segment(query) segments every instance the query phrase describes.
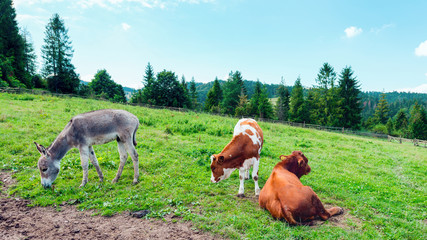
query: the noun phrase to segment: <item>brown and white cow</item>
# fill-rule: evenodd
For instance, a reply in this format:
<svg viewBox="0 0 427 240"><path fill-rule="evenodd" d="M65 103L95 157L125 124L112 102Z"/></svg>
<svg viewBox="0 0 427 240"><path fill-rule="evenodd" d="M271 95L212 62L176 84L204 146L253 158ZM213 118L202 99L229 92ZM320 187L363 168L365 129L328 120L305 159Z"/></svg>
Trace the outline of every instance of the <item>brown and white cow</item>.
<svg viewBox="0 0 427 240"><path fill-rule="evenodd" d="M280 157L281 161L275 166L269 178L260 193L259 200L259 205L270 212L275 219L284 219L290 224L294 225L298 222L310 220L319 215L322 220L328 220L331 216L343 213L343 209L339 207L333 207L326 210L315 192L309 187L302 184L299 178L307 174L312 170L308 164L308 160L301 151L295 151L290 155L286 156L282 155Z"/></svg>
<svg viewBox="0 0 427 240"><path fill-rule="evenodd" d="M263 143L263 132L255 120L251 119L240 119L235 127L232 140L224 148L221 153L212 155L211 158L211 170L212 172L211 181L215 183L228 178L235 169L239 169L240 185L238 195L240 197L244 197L244 180L249 178L249 170L251 166L253 166L252 177L255 183L255 194L259 195L260 190L258 184L258 172L260 155Z"/></svg>

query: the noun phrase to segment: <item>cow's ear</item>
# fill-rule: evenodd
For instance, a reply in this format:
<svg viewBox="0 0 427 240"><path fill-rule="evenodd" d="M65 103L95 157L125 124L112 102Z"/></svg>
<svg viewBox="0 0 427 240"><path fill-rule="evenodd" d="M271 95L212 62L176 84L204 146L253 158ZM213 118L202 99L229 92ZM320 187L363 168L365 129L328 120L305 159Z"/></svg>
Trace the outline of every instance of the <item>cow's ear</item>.
<svg viewBox="0 0 427 240"><path fill-rule="evenodd" d="M298 166L301 166L302 165L304 160L301 158L299 159L298 160Z"/></svg>
<svg viewBox="0 0 427 240"><path fill-rule="evenodd" d="M45 155L45 156L47 155L47 151L45 147L35 142L34 143L36 146L38 151L39 151L41 155Z"/></svg>
<svg viewBox="0 0 427 240"><path fill-rule="evenodd" d="M285 155L281 155L280 157L280 161L281 159L282 161L286 159L286 156Z"/></svg>
<svg viewBox="0 0 427 240"><path fill-rule="evenodd" d="M225 159L224 160L224 156L221 155L220 157L219 155L218 162L219 164L223 164L223 163Z"/></svg>

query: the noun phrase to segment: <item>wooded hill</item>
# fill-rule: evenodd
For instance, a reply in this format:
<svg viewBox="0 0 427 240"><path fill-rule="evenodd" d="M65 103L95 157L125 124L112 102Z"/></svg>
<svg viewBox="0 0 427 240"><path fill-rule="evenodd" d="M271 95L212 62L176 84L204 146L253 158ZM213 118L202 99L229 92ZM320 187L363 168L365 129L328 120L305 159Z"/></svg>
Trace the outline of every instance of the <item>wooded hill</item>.
<svg viewBox="0 0 427 240"><path fill-rule="evenodd" d="M395 116L401 108L406 112L410 112L410 107L416 102L421 105L427 108L427 94L422 93L418 93L398 92L386 92L386 99L389 104L389 110L390 108L389 116ZM364 120L374 115L375 109L380 99L382 92L368 91L361 93L361 100L363 108L361 115ZM196 87L198 95L198 103L204 103L206 99L208 91L213 87L213 81L206 83L196 83ZM277 98L277 90L280 84L264 84L267 90L268 96L270 98ZM247 90L249 99L252 95L255 87L256 81L250 80L244 80L244 84ZM289 92L293 92L292 91L293 86L287 86ZM308 88L304 88L304 95L307 96ZM227 81L219 80L221 86Z"/></svg>

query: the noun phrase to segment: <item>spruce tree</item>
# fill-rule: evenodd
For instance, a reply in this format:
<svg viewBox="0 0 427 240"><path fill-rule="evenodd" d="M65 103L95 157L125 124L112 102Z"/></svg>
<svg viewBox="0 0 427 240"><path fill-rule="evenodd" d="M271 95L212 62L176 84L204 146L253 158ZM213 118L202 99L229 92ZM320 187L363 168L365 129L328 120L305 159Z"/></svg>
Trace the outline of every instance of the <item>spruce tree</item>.
<svg viewBox="0 0 427 240"><path fill-rule="evenodd" d="M289 117L290 121L297 122L304 122L304 103L303 90L300 77L298 77L292 90L290 102L290 106Z"/></svg>
<svg viewBox="0 0 427 240"><path fill-rule="evenodd" d="M0 68L1 73L0 80L4 85L6 84L12 87L31 87L31 78L26 74L25 67L26 64L25 59L25 44L23 39L19 32L18 25L16 19L16 13L11 0L2 0L0 3Z"/></svg>
<svg viewBox="0 0 427 240"><path fill-rule="evenodd" d="M384 92L381 96L381 98L375 110L374 117L374 121L375 123L386 124L387 121L389 116L388 117L389 111L389 106L387 101L385 97L386 97L386 94Z"/></svg>
<svg viewBox="0 0 427 240"><path fill-rule="evenodd" d="M192 77L192 79L190 83L189 92L190 99L192 107L192 109L196 109L198 105L197 99L198 97L197 88L196 90L196 85L194 77Z"/></svg>
<svg viewBox="0 0 427 240"><path fill-rule="evenodd" d="M77 74L75 72L75 68L71 62L73 51L68 34L68 30L65 26L64 22L58 14L54 14L46 26L45 35L44 39L45 43L42 47L42 57L44 61L42 71L43 75L48 78L48 87L50 91L65 93L73 93L77 92L80 81Z"/></svg>
<svg viewBox="0 0 427 240"><path fill-rule="evenodd" d="M142 91L141 102L147 104L151 104L155 105L154 95L154 87L155 79L153 67L151 65L149 61L148 63L145 72L144 78L143 81L144 88L140 91Z"/></svg>
<svg viewBox="0 0 427 240"><path fill-rule="evenodd" d="M122 86L121 85L114 82L111 77L105 69L101 70L98 70L94 77L94 78L89 84L89 85L93 91L97 96L102 97L115 102L126 102L126 97Z"/></svg>
<svg viewBox="0 0 427 240"><path fill-rule="evenodd" d="M427 140L427 114L425 108L421 105L416 102L412 108L410 112L411 116L409 120L409 127L410 137L418 139Z"/></svg>
<svg viewBox="0 0 427 240"><path fill-rule="evenodd" d="M188 87L188 85L185 79L184 74L181 79L181 86L183 90L183 95L182 97L183 101L182 106L185 108L193 109L192 103L192 101L190 99Z"/></svg>
<svg viewBox="0 0 427 240"><path fill-rule="evenodd" d="M283 81L282 81L277 90L278 99L276 105L276 116L278 120L283 121L288 121L290 96L287 86L286 88Z"/></svg>
<svg viewBox="0 0 427 240"><path fill-rule="evenodd" d="M408 126L408 120L404 110L402 109L400 109L398 113L395 116L395 129L397 130L406 129Z"/></svg>
<svg viewBox="0 0 427 240"><path fill-rule="evenodd" d="M351 67L345 67L342 71L339 77L339 82L338 93L341 100L339 106L342 111L342 117L340 121L340 126L348 128L360 129L361 123L361 116L362 108L361 106L360 87L355 77L353 77L354 72L352 71Z"/></svg>
<svg viewBox="0 0 427 240"><path fill-rule="evenodd" d="M224 85L223 92L223 100L221 106L223 113L227 114L234 115L235 111L236 108L239 102L239 96L243 95L247 95L246 90L244 86L243 79L240 72L236 71L235 73L231 72L229 77L227 81Z"/></svg>
<svg viewBox="0 0 427 240"><path fill-rule="evenodd" d="M267 88L264 86L262 86L261 93L259 99L259 107L258 105L259 117L261 118L272 119L274 115L273 107L268 97Z"/></svg>
<svg viewBox="0 0 427 240"><path fill-rule="evenodd" d="M222 90L220 84L217 77L215 80L212 87L209 91L207 95L207 100L206 98L204 110L210 112L219 112L216 110L219 110L221 102L222 102L223 96Z"/></svg>
<svg viewBox="0 0 427 240"><path fill-rule="evenodd" d="M318 100L317 109L319 115L317 120L316 118L317 123L323 125L332 125L336 123L335 120L339 111L338 106L338 102L337 95L335 90L335 86L336 74L333 67L327 63L324 63L322 67L321 67L317 76L316 81L318 85L319 92L317 102Z"/></svg>

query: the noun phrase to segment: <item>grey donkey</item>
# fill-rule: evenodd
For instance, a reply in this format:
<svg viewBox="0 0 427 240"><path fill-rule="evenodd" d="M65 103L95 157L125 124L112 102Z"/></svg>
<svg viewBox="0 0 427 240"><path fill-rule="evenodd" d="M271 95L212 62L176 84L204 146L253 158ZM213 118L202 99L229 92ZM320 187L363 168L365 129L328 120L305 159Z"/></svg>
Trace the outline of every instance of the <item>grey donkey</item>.
<svg viewBox="0 0 427 240"><path fill-rule="evenodd" d="M35 142L37 148L41 155L38 161L38 166L41 176L41 184L46 188L50 187L57 177L60 167L60 161L71 148L78 148L80 153L81 165L83 169L83 179L80 187L84 187L88 180L88 160L89 158L97 171L101 183L104 177L94 152L92 145L104 144L116 140L118 144L118 150L120 154L120 163L118 171L112 182L114 183L118 181L121 175L129 153L133 161L134 173L133 183L137 184L139 176L139 167L138 154L135 148L137 143L135 137L139 124L138 118L134 115L126 111L122 110L105 109L84 113L76 116L72 118L50 146L46 148Z"/></svg>

